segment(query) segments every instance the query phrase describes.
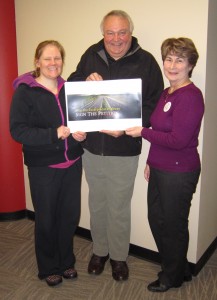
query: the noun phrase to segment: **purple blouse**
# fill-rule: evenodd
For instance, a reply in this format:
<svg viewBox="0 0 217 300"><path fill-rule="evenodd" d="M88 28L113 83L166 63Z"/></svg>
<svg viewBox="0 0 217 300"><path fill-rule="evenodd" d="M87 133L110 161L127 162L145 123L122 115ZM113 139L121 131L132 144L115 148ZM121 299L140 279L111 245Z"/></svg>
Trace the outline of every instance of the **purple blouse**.
<svg viewBox="0 0 217 300"><path fill-rule="evenodd" d="M142 132L142 137L151 143L150 151L148 156L147 163L150 167L166 171L175 172L190 172L200 168L200 158L197 150L198 142L198 137L204 112L204 102L202 92L192 83L179 89L168 95L169 88L165 89L162 94L156 108L153 113L150 120L152 128L143 128Z"/></svg>

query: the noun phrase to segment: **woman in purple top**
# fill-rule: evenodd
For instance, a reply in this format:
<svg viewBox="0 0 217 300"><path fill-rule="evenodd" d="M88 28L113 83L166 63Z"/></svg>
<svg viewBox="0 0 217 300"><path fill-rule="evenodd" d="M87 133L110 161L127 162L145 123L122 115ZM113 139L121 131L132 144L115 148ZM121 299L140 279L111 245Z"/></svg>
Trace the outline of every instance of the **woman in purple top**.
<svg viewBox="0 0 217 300"><path fill-rule="evenodd" d="M161 96L157 106L151 117L151 128L136 127L127 129L126 134L135 137L141 136L151 143L150 149L144 174L146 179L149 183L148 188L148 217L150 226L161 258L161 264L162 270L158 274L158 279L147 286L151 292L164 292L173 287L180 287L184 281L190 281L192 278L187 258L188 245L189 241L188 223L188 219L193 193L195 192L201 169L199 155L197 150L198 142L198 137L204 112L204 100L201 92L190 79L199 56L192 40L187 38L169 38L162 43L161 50L164 73L170 83L170 87L165 89Z"/></svg>

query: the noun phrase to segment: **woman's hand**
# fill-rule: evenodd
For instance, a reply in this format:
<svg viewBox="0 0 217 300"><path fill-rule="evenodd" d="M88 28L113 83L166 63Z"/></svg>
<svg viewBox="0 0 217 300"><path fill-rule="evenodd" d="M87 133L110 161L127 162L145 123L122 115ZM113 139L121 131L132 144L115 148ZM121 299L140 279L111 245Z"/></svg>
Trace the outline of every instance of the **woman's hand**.
<svg viewBox="0 0 217 300"><path fill-rule="evenodd" d="M126 135L129 135L133 137L139 137L141 136L141 132L143 128L144 127L137 126L136 127L132 127L125 130Z"/></svg>
<svg viewBox="0 0 217 300"><path fill-rule="evenodd" d="M76 141L81 142L85 140L87 135L86 132L77 131L77 132L72 133L72 136Z"/></svg>
<svg viewBox="0 0 217 300"><path fill-rule="evenodd" d="M148 164L146 164L146 166L144 170L144 177L147 182L149 182L150 174L150 168Z"/></svg>
<svg viewBox="0 0 217 300"><path fill-rule="evenodd" d="M67 138L70 134L70 129L67 127L62 125L58 128L57 129L57 135L59 140L61 138L63 140Z"/></svg>

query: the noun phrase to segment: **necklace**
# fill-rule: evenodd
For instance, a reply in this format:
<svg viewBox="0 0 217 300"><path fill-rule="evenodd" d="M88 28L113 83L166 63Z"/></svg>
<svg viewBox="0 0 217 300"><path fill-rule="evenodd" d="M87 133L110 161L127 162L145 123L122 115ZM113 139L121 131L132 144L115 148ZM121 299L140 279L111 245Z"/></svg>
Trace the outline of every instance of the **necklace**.
<svg viewBox="0 0 217 300"><path fill-rule="evenodd" d="M170 94L169 93L169 89L164 97L164 102L166 103L168 98Z"/></svg>

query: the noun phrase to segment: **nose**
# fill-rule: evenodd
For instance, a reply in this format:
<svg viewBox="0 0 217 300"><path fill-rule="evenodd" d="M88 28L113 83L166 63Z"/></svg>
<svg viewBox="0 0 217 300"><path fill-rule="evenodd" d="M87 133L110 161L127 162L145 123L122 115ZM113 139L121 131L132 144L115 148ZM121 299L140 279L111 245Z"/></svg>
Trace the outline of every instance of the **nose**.
<svg viewBox="0 0 217 300"><path fill-rule="evenodd" d="M112 38L116 41L119 40L119 33L117 31L115 34L114 32L114 37Z"/></svg>
<svg viewBox="0 0 217 300"><path fill-rule="evenodd" d="M175 63L176 65L175 61L171 61L170 64L170 69L176 68L175 67Z"/></svg>

